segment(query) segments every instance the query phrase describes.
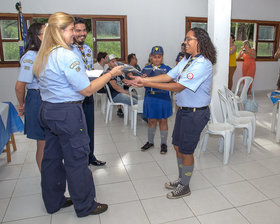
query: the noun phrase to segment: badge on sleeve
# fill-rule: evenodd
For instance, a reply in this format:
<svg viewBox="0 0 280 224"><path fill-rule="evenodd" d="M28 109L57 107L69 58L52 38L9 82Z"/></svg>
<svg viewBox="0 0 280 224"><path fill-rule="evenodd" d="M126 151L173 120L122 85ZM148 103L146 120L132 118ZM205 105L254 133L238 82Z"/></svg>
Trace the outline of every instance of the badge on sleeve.
<svg viewBox="0 0 280 224"><path fill-rule="evenodd" d="M189 80L193 79L193 75L194 77L193 73L188 73L186 76Z"/></svg>
<svg viewBox="0 0 280 224"><path fill-rule="evenodd" d="M70 66L69 65L70 69L72 69L76 66L80 64L80 62L79 61L74 61Z"/></svg>

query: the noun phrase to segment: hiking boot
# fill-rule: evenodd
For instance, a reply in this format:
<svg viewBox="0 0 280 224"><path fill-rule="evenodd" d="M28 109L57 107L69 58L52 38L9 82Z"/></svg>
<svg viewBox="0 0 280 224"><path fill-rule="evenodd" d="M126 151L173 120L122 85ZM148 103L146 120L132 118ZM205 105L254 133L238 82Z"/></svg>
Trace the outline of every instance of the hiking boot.
<svg viewBox="0 0 280 224"><path fill-rule="evenodd" d="M147 141L145 145L141 147L141 151L145 151L154 146L154 144L148 142Z"/></svg>
<svg viewBox="0 0 280 224"><path fill-rule="evenodd" d="M191 194L191 192L189 188L189 185L184 186L184 185L179 184L176 189L171 192L167 194L167 198L172 199L176 199L181 198L187 196Z"/></svg>
<svg viewBox="0 0 280 224"><path fill-rule="evenodd" d="M178 178L177 180L171 182L170 180L170 182L166 182L165 184L165 188L170 189L176 189L179 184L182 184L181 179L182 178Z"/></svg>
<svg viewBox="0 0 280 224"><path fill-rule="evenodd" d="M165 144L161 144L161 149L160 154L166 154L167 152L167 145Z"/></svg>
<svg viewBox="0 0 280 224"><path fill-rule="evenodd" d="M106 204L97 203L97 206L94 211L89 214L92 215L96 215L104 212L108 209L108 205Z"/></svg>

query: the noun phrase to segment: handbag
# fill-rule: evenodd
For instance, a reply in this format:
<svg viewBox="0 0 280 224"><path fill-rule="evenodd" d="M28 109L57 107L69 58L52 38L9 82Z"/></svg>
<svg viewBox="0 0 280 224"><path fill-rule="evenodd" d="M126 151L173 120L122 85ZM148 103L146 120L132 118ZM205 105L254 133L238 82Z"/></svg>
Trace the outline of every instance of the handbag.
<svg viewBox="0 0 280 224"><path fill-rule="evenodd" d="M254 89L253 83L252 85L251 91L252 93L252 99L247 99L247 96L246 99L244 101L244 109L247 111L253 112L255 112L253 113L258 112L258 104L255 100Z"/></svg>

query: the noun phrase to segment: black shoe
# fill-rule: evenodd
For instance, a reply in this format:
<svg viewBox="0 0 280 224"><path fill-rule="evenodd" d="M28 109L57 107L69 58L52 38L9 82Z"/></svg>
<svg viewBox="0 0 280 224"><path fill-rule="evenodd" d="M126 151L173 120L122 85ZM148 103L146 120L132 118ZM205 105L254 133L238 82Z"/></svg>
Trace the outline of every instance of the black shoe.
<svg viewBox="0 0 280 224"><path fill-rule="evenodd" d="M154 144L148 142L147 141L145 145L141 147L142 150L140 151L145 151L149 149L149 148L154 146Z"/></svg>
<svg viewBox="0 0 280 224"><path fill-rule="evenodd" d="M108 209L108 205L106 204L97 203L97 206L95 210L91 213L89 214L93 215L96 215L104 212Z"/></svg>
<svg viewBox="0 0 280 224"><path fill-rule="evenodd" d="M121 118L125 117L124 116L122 109L118 109L117 113L117 117L118 116Z"/></svg>
<svg viewBox="0 0 280 224"><path fill-rule="evenodd" d="M104 161L96 160L88 163L95 166L103 166L107 163Z"/></svg>
<svg viewBox="0 0 280 224"><path fill-rule="evenodd" d="M161 149L160 153L162 154L166 154L167 152L167 145L165 144L161 144Z"/></svg>
<svg viewBox="0 0 280 224"><path fill-rule="evenodd" d="M66 197L66 201L65 202L61 207L61 208L65 208L70 206L73 205L72 199L70 197Z"/></svg>

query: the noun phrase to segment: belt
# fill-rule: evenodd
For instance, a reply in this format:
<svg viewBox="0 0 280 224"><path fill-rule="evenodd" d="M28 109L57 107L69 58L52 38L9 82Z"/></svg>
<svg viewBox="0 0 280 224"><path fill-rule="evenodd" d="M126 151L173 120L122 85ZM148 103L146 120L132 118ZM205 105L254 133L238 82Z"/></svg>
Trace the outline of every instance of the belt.
<svg viewBox="0 0 280 224"><path fill-rule="evenodd" d="M33 91L38 91L39 92L41 90L37 89L27 89Z"/></svg>
<svg viewBox="0 0 280 224"><path fill-rule="evenodd" d="M79 104L77 103L83 103L83 100L79 100L81 101L72 101L64 102L62 103L73 104L77 104L75 103Z"/></svg>
<svg viewBox="0 0 280 224"><path fill-rule="evenodd" d="M204 106L206 107L195 108L187 107L178 107L182 110L189 111L191 112L195 112L200 110L204 110L208 108L208 106Z"/></svg>
<svg viewBox="0 0 280 224"><path fill-rule="evenodd" d="M157 94L161 94L165 92L160 91L146 91L152 95Z"/></svg>

